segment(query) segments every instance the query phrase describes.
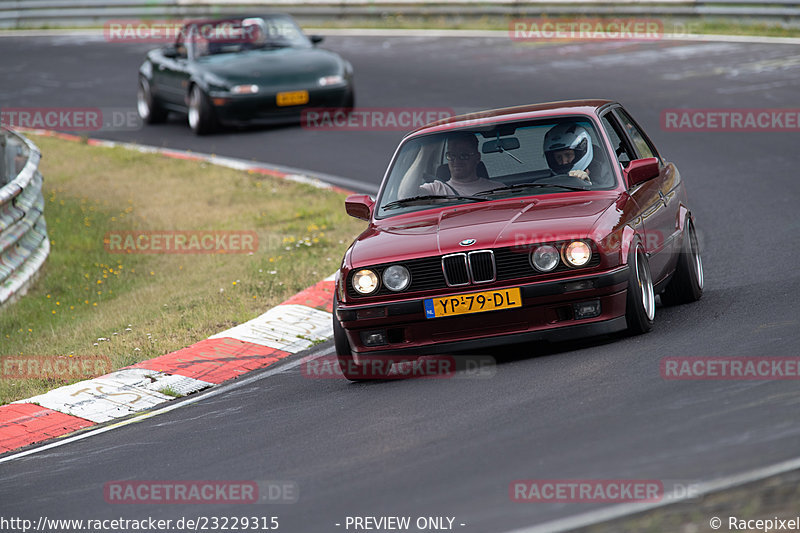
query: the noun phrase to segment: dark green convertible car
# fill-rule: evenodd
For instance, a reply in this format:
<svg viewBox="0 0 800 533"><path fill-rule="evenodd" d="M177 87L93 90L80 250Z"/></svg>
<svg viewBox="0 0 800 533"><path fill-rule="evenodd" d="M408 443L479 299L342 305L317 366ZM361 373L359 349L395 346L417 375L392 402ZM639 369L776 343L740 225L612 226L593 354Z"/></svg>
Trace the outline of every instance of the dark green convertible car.
<svg viewBox="0 0 800 533"><path fill-rule="evenodd" d="M212 132L222 125L240 125L248 123L268 124L299 120L304 108L352 108L354 104L353 69L350 63L335 53L315 47L323 37L306 36L290 16L281 14L259 16L189 22L182 27L173 45L150 51L139 69L137 109L141 119L150 124L164 121L170 111L187 114L189 124L194 132L201 135Z"/></svg>

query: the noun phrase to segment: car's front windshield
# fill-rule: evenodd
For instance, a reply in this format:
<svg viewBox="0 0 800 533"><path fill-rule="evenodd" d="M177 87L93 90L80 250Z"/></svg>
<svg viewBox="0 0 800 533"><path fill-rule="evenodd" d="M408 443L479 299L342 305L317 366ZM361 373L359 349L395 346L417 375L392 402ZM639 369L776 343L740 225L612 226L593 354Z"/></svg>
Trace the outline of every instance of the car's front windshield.
<svg viewBox="0 0 800 533"><path fill-rule="evenodd" d="M183 31L188 34L186 38L194 47L195 57L241 52L245 51L270 49L290 47L295 48L310 48L312 44L290 17L275 16L277 17L252 17L240 19L224 20L194 24Z"/></svg>
<svg viewBox="0 0 800 533"><path fill-rule="evenodd" d="M616 186L616 178L603 142L589 117L578 116L567 118L495 124L478 128L456 130L417 137L405 142L398 152L380 196L377 214L378 218L450 205L506 198L564 192L610 189Z"/></svg>

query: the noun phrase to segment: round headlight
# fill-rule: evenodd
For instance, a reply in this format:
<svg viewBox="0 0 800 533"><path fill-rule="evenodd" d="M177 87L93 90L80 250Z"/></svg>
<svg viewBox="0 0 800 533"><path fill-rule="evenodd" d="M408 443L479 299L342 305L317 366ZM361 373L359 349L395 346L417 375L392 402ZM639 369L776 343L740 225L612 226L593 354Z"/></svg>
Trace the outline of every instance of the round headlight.
<svg viewBox="0 0 800 533"><path fill-rule="evenodd" d="M382 279L385 286L392 291L401 291L407 288L410 283L411 279L410 273L406 267L399 265L394 265L385 269L382 275Z"/></svg>
<svg viewBox="0 0 800 533"><path fill-rule="evenodd" d="M577 267L587 264L591 258L592 253L590 248L584 241L572 241L565 247L564 258L569 265Z"/></svg>
<svg viewBox="0 0 800 533"><path fill-rule="evenodd" d="M549 245L543 245L538 247L531 253L531 262L536 269L542 272L548 272L556 268L559 262L559 253L556 247Z"/></svg>
<svg viewBox="0 0 800 533"><path fill-rule="evenodd" d="M374 292L378 286L378 277L373 271L366 269L357 272L353 275L352 282L353 288L359 293L365 295Z"/></svg>

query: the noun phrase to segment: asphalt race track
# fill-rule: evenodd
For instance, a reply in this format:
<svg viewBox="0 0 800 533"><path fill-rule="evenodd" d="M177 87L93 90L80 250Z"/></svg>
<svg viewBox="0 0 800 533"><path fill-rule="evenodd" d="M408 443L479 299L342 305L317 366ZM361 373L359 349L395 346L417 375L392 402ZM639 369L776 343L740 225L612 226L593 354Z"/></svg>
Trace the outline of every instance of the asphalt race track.
<svg viewBox="0 0 800 533"><path fill-rule="evenodd" d="M665 356L797 356L800 324L796 301L800 293L799 132L670 132L660 128L661 110L677 108L800 108L800 45L674 42L524 45L502 38L332 37L323 44L348 58L355 67L358 107L446 107L461 112L569 98L598 97L620 100L642 124L661 151L681 169L702 237L706 292L699 303L658 309L654 331L639 337L618 336L550 346L518 345L491 353L499 363L493 376L484 378L418 379L362 384L303 378L297 365L277 373L271 369L255 379L180 409L0 465L0 515L32 518L172 518L206 516L277 516L283 532L343 532L346 516L455 516L454 529L467 532L507 531L603 507L600 503L515 503L509 500L509 482L519 479L659 479L694 484L796 457L800 446L797 381L667 381L661 378L658 361ZM105 43L101 37L54 36L46 37L0 37L0 104L4 107L134 107L137 66L150 45ZM291 127L247 129L199 138L177 117L166 125L97 133L100 137L258 160L358 179L367 191L376 187L403 132L330 132ZM295 504L254 506L176 505L108 505L103 498L104 483L119 480L283 480L297 483L301 499ZM318 353L332 353L330 343L318 347Z"/></svg>

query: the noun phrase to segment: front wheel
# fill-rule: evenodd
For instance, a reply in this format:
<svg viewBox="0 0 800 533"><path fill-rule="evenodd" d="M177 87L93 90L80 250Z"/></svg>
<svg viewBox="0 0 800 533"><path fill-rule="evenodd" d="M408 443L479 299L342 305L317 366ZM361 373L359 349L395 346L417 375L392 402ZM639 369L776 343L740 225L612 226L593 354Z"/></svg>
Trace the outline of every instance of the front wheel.
<svg viewBox="0 0 800 533"><path fill-rule="evenodd" d="M350 89L348 92L344 100L343 106L348 112L352 111L355 107L355 99L354 90Z"/></svg>
<svg viewBox="0 0 800 533"><path fill-rule="evenodd" d="M152 89L149 81L144 76L140 76L137 89L137 111L140 118L147 124L154 124L163 122L167 116L167 111L162 108L155 99L152 93Z"/></svg>
<svg viewBox="0 0 800 533"><path fill-rule="evenodd" d="M697 236L692 221L688 219L686 226L681 250L673 277L661 295L662 302L666 305L674 305L693 302L699 300L702 295L704 279L703 268Z"/></svg>
<svg viewBox="0 0 800 533"><path fill-rule="evenodd" d="M189 97L189 102L188 121L191 128L197 135L204 135L215 131L217 127L216 121L211 103L207 95L202 91L198 85L194 85L191 90Z"/></svg>
<svg viewBox="0 0 800 533"><path fill-rule="evenodd" d="M629 279L627 291L626 312L626 319L629 331L634 334L645 333L652 328L655 316L655 297L653 287L653 283L648 261L641 243L637 242L631 246L628 259L629 273Z"/></svg>

